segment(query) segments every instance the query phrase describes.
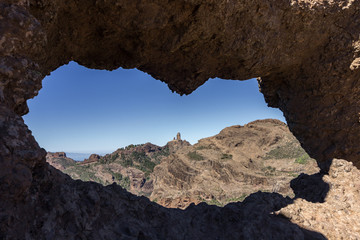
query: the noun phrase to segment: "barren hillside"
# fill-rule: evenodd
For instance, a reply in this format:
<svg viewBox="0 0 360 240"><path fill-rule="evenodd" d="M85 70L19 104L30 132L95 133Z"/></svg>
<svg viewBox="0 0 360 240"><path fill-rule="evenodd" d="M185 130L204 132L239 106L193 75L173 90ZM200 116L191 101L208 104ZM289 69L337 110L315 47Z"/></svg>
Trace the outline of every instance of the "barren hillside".
<svg viewBox="0 0 360 240"><path fill-rule="evenodd" d="M307 155L285 124L277 120L269 119L255 121L242 126L232 126L224 129L217 135L203 139L194 145L178 138L167 143L163 148L149 143L138 145L131 145L101 157L94 157L83 162L72 163L61 158L55 158L48 154L49 163L76 179L99 182L104 185L116 183L137 195L144 195L164 206L169 207L185 208L192 203L206 202L210 204L222 206L230 202L241 201L249 194L257 191L270 192L277 192L283 195L292 197L293 193L290 187L290 181L302 173L312 174L318 172L316 162ZM61 165L66 162L66 166Z"/></svg>

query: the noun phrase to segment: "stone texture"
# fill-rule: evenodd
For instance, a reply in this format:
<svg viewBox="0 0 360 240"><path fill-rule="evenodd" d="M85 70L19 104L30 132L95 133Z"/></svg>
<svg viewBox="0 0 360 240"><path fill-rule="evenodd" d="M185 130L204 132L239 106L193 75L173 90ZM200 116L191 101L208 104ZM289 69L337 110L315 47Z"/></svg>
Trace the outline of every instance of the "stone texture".
<svg viewBox="0 0 360 240"><path fill-rule="evenodd" d="M245 197L254 192L260 191L269 192L276 192L285 196L293 197L293 191L290 187L290 181L301 173L313 174L319 171L314 160L309 158L284 123L278 120L268 119L254 121L242 126L238 125L225 128L217 135L199 140L197 144L180 146L156 166L151 177L154 181L154 190L149 198L164 206L185 208L192 203L206 202L214 205L223 206L230 202L242 201ZM179 141L171 141L166 146L171 146ZM306 159L301 164L296 162L300 159ZM296 183L294 189L298 186L302 187L301 183Z"/></svg>
<svg viewBox="0 0 360 240"><path fill-rule="evenodd" d="M169 141L163 148L149 143L138 145L129 145L103 157L96 161L70 162L63 158L51 158L50 155L63 156L62 153L52 154L48 153L47 160L51 165L72 177L84 181L92 181L105 185L116 183L135 195L147 196L155 202L165 207L186 208L192 203L206 202L213 205L223 206L230 202L242 201L250 194L258 191L279 193L285 196L293 197L294 193L290 186L290 181L301 173L312 174L319 172L316 161L308 156L283 122L273 119L266 119L251 122L243 126L238 125L225 128L219 134L199 140L197 144L192 145L184 140ZM296 193L303 190L304 186L299 178L293 186ZM315 182L308 185L314 186Z"/></svg>
<svg viewBox="0 0 360 240"><path fill-rule="evenodd" d="M322 184L326 184L329 189L325 194L318 194L323 192L324 188L318 186L312 189L314 191L302 191L301 198L297 198L294 202L276 213L286 217L294 223L305 228L321 232L329 239L360 239L360 222L359 224L360 208L359 204L360 198L360 171L350 163L344 160L334 159L332 162L329 175L322 175ZM313 182L311 177L304 179L304 184L310 187Z"/></svg>
<svg viewBox="0 0 360 240"><path fill-rule="evenodd" d="M0 238L5 239L175 239L305 239L325 239L322 234L304 229L272 213L291 202L290 198L285 198L278 194L257 192L242 203L230 204L223 208L208 205L203 203L196 206L192 205L185 210L167 209L150 201L146 198L132 195L116 184L104 187L99 184L88 182L75 181L51 167L49 167L44 175L39 178L34 178L31 188L31 196L16 207L9 208L11 203L0 205Z"/></svg>
<svg viewBox="0 0 360 240"><path fill-rule="evenodd" d="M97 154L91 154L88 159L86 159L85 158L84 163L88 163L97 162L100 160L101 156Z"/></svg>
<svg viewBox="0 0 360 240"><path fill-rule="evenodd" d="M0 5L0 204L0 238L10 239L99 238L148 239L241 238L301 239L312 234L275 216L266 215L280 207L282 200L273 195L265 195L252 203L220 209L201 206L184 212L164 210L146 200L132 197L117 187L103 188L95 184L71 181L45 164L45 150L40 148L20 117L28 111L26 100L36 96L41 87L42 78L60 66L73 60L87 67L112 70L119 67L140 69L167 83L170 89L181 94L189 94L211 77L243 80L258 76L262 93L270 106L279 108L283 111L291 130L311 156L317 159L325 172L332 158L343 158L360 167L359 139L360 134L359 115L359 48L360 2L349 0L338 1L306 0L203 1L199 0L177 1L157 0L153 1L83 0L76 1L44 0L1 0ZM242 228L246 216L259 220L246 229ZM262 213L253 216L245 211L252 208ZM125 200L114 200L114 194Z"/></svg>
<svg viewBox="0 0 360 240"><path fill-rule="evenodd" d="M46 156L46 161L51 165L57 169L61 170L62 171L76 163L76 161L72 159L67 157L65 152L56 152L54 153L48 152Z"/></svg>
<svg viewBox="0 0 360 240"><path fill-rule="evenodd" d="M133 2L110 0L65 2L44 0L14 1L1 1L1 51L0 55L1 71L0 98L19 115L27 112L26 100L36 96L41 87L42 78L58 67L72 60L90 68L113 70L119 67L140 69L167 83L172 90L182 94L189 94L211 77L244 80L258 76L261 90L270 106L280 108L284 113L291 130L310 154L320 162L325 162L335 157L347 159L358 166L359 155L357 138L360 134L359 115L359 84L357 80L360 76L359 61L359 1L316 1L262 0L241 2L235 1L168 1L162 0Z"/></svg>

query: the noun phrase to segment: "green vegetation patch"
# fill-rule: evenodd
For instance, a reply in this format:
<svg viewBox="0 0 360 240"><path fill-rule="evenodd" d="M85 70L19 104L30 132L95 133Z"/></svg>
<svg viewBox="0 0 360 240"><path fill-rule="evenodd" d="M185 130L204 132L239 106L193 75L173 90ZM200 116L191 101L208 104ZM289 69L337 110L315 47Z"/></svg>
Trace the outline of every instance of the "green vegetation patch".
<svg viewBox="0 0 360 240"><path fill-rule="evenodd" d="M130 179L127 175L124 179L123 177L119 183L120 186L126 189L129 189L130 187Z"/></svg>
<svg viewBox="0 0 360 240"><path fill-rule="evenodd" d="M291 172L287 174L289 175L288 176L294 177L295 178L299 176L299 173Z"/></svg>
<svg viewBox="0 0 360 240"><path fill-rule="evenodd" d="M230 154L222 154L221 159L225 160L230 159L231 159L234 157Z"/></svg>
<svg viewBox="0 0 360 240"><path fill-rule="evenodd" d="M199 161L204 160L204 157L200 154L195 151L191 151L193 152L188 152L187 156L189 159Z"/></svg>
<svg viewBox="0 0 360 240"><path fill-rule="evenodd" d="M96 182L102 184L104 184L101 179L96 176L94 170L88 165L75 165L75 166L65 169L63 172L75 179L79 179L83 181L91 181Z"/></svg>
<svg viewBox="0 0 360 240"><path fill-rule="evenodd" d="M75 165L76 163L73 162L68 160L69 159L62 158L58 158L57 157L56 162L62 166L62 167L67 168Z"/></svg>
<svg viewBox="0 0 360 240"><path fill-rule="evenodd" d="M132 167L134 164L133 158L131 156L127 155L126 155L123 153L121 153L121 155L120 160L121 158L120 164L125 167Z"/></svg>
<svg viewBox="0 0 360 240"><path fill-rule="evenodd" d="M264 158L265 160L270 159L277 159L294 158L298 158L306 154L305 150L299 145L294 142L291 142L284 145L271 150L271 151L268 152Z"/></svg>
<svg viewBox="0 0 360 240"><path fill-rule="evenodd" d="M144 153L146 152L132 152L130 156L133 160L135 162L140 163L141 167L141 169L139 170L145 169L143 170L148 169L152 171L153 171L154 167L155 167L155 163L152 162L150 158Z"/></svg>
<svg viewBox="0 0 360 240"><path fill-rule="evenodd" d="M216 199L211 199L210 201L206 201L207 204L210 205L215 205L221 207L222 207L225 205Z"/></svg>
<svg viewBox="0 0 360 240"><path fill-rule="evenodd" d="M170 155L170 151L168 146L161 148L161 151L156 152L152 154L151 158L153 158L155 163L158 164L160 163L162 158L165 157L166 157Z"/></svg>
<svg viewBox="0 0 360 240"><path fill-rule="evenodd" d="M120 182L123 178L122 174L117 172L113 172L110 170L108 171L112 174L114 181L116 181Z"/></svg>
<svg viewBox="0 0 360 240"><path fill-rule="evenodd" d="M211 146L199 145L201 146L197 146L196 149L197 150L211 149Z"/></svg>
<svg viewBox="0 0 360 240"><path fill-rule="evenodd" d="M100 158L99 162L102 164L111 163L115 161L119 158L119 154L118 153L114 153L114 154L105 155L104 157Z"/></svg>
<svg viewBox="0 0 360 240"><path fill-rule="evenodd" d="M147 180L149 180L151 174L154 170L155 166L161 162L162 158L169 156L170 152L168 147L165 147L158 151L148 154L147 154L142 150L136 150L136 146L137 147L142 145L130 145L126 147L119 149L115 152L111 154L108 154L101 158L98 163L95 163L95 165L100 165L109 164L115 162L120 165L124 167L133 167L138 169L144 173ZM119 173L113 173L110 168L106 171L113 175L113 180L118 183L125 188L128 188L130 183L128 178L124 177ZM76 170L76 175L81 175L82 180L86 174L81 172L87 170L83 168ZM88 176L86 179L90 178L90 181L94 181L99 182L92 176ZM75 174L71 175L74 176Z"/></svg>
<svg viewBox="0 0 360 240"><path fill-rule="evenodd" d="M276 169L275 167L268 166L263 168L262 169L263 173L264 171L265 176L271 176L275 175Z"/></svg>
<svg viewBox="0 0 360 240"><path fill-rule="evenodd" d="M309 161L307 160L310 160L310 156L307 154L305 154L299 157L295 160L295 163L301 164L305 164Z"/></svg>
<svg viewBox="0 0 360 240"><path fill-rule="evenodd" d="M239 197L232 198L226 199L227 204L228 203L235 202L241 202L245 200L245 198L249 195L247 194L243 193L245 194L243 194Z"/></svg>
<svg viewBox="0 0 360 240"><path fill-rule="evenodd" d="M221 207L222 207L229 203L236 202L240 202L244 201L248 194L243 193L242 195L238 197L228 198L224 201L220 201L214 198L210 200L208 200L204 199L199 196L198 199L203 202L205 202L209 205L215 205Z"/></svg>

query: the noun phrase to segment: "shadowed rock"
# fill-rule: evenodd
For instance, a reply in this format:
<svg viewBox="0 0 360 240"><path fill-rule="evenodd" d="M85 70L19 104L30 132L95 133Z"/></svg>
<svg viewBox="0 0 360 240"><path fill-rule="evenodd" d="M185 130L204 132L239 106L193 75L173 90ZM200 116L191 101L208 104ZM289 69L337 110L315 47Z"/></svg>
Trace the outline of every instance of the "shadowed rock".
<svg viewBox="0 0 360 240"><path fill-rule="evenodd" d="M326 197L329 190L329 184L325 183L322 179L324 175L325 174L318 173L310 176L306 174L302 174L296 178L291 181L290 185L293 190L295 194L295 198L300 198L305 199L310 202L316 203L317 202L324 202Z"/></svg>
<svg viewBox="0 0 360 240"><path fill-rule="evenodd" d="M71 2L42 0L25 2L8 0L1 3L1 33L2 39L0 84L4 102L19 115L27 112L26 100L35 96L41 88L42 78L60 66L73 60L87 67L100 69L137 68L168 84L170 89L181 94L189 94L211 77L244 80L258 76L260 88L269 106L280 108L284 113L289 127L311 156L322 162L337 157L352 161L358 167L359 151L358 137L360 133L359 114L360 63L359 24L359 1L336 1L329 3L325 1L280 0L232 1L169 1L162 0L133 2L112 0L108 1L82 1Z"/></svg>
<svg viewBox="0 0 360 240"><path fill-rule="evenodd" d="M269 210L259 215L259 220L244 230L242 210L201 206L185 211L165 210L143 198L131 196L115 186L105 188L95 184L72 181L45 164L45 151L39 147L20 116L28 112L26 101L39 93L43 77L60 66L73 60L87 67L100 69L137 68L168 84L170 89L181 94L189 94L211 77L242 80L257 77L263 94L269 106L279 108L283 111L290 129L312 157L321 162L334 158L343 158L360 167L359 137L360 45L359 36L360 26L360 1L284 0L224 1L203 1L199 0L181 1L125 1L111 0L107 1L13 0L3 0L0 4L0 221L0 237L7 239L66 239L70 238L175 239L217 239L246 238L301 239L307 235L299 227L276 217L268 216ZM326 205L327 197L323 206L315 209L323 211L337 203L338 195L330 205ZM347 233L339 230L334 233L334 239ZM360 232L355 220L351 230L356 233ZM323 224L308 226L321 231ZM351 208L350 217L359 213ZM336 229L336 221L338 216L329 230ZM351 179L345 173L342 178ZM342 222L341 226L353 224Z"/></svg>

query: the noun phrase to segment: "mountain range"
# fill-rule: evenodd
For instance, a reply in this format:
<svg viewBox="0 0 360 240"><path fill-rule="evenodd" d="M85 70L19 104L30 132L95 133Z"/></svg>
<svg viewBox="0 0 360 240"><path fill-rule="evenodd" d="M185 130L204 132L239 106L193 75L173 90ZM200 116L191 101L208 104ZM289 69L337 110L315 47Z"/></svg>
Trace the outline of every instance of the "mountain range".
<svg viewBox="0 0 360 240"><path fill-rule="evenodd" d="M167 207L184 209L192 203L197 204L201 202L221 206L231 202L241 201L254 192L276 192L286 196L294 197L294 193L290 187L290 181L302 173L313 174L319 171L315 160L310 158L289 130L286 124L278 120L269 119L251 122L243 126L238 125L225 128L217 135L199 140L196 144L192 145L178 135L164 146L159 146L149 143L133 145L118 149L112 153L102 156L93 154L82 162L75 161L62 152L52 153L47 153L47 162L75 179L79 179L83 181L93 181L104 185L117 184L134 194L148 197L153 201Z"/></svg>

